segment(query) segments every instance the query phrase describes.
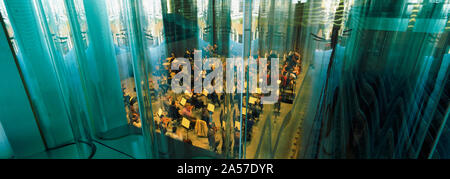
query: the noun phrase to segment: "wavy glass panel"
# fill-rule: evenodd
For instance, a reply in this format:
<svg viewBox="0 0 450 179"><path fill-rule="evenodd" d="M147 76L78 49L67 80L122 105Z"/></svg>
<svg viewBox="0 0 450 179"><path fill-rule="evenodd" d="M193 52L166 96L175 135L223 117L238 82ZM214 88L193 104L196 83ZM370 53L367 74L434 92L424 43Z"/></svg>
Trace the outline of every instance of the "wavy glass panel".
<svg viewBox="0 0 450 179"><path fill-rule="evenodd" d="M448 110L448 95L444 86L448 85L448 64L446 56L448 55L448 1L374 1L370 3L363 1L353 1L348 9L348 17L335 15L333 30L331 36L331 50L321 52L324 61L329 64L321 68L327 72L322 77L311 77L325 82L319 89L323 90L319 95L319 103L311 110L309 118L304 122L303 149L300 156L308 158L428 158L434 155L436 144L445 128ZM448 154L444 152L440 157L447 158ZM449 142L441 141L442 146ZM343 18L342 23L336 17ZM335 45L332 38L336 38Z"/></svg>
<svg viewBox="0 0 450 179"><path fill-rule="evenodd" d="M372 0L116 0L57 0L5 1L1 13L6 15L5 21L9 37L20 62L47 145L54 146L73 139L92 140L122 152L133 158L448 158L448 127L449 19L450 2L446 0L400 0L394 1Z"/></svg>

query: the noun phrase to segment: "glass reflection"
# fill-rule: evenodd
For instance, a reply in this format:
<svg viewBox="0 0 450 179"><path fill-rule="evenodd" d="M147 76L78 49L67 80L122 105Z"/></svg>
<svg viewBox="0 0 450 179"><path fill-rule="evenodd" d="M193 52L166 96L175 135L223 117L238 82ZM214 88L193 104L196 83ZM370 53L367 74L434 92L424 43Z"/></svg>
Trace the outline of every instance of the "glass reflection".
<svg viewBox="0 0 450 179"><path fill-rule="evenodd" d="M401 0L397 1L329 0L314 1L302 0L60 0L35 0L25 6L35 13L25 14L35 21L26 22L37 29L34 36L21 37L27 30L21 23L20 14L13 11L23 7L11 1L0 7L1 13L9 15L5 20L12 43L16 48L16 53L24 59L39 55L48 60L47 67L52 74L35 75L36 81L28 80L36 99L47 98L46 86L60 97L53 102L60 108L52 108L50 103L37 99L35 104L44 119L47 111L60 115L74 126L73 134L87 140L91 130L96 140L132 154L135 158L430 158L449 157L448 149L448 94L449 14L450 2L446 0ZM260 84L270 80L275 70L279 71L276 91L269 92ZM42 69L33 62L21 60L29 78ZM279 96L276 103L264 105L261 101L274 93ZM187 90L176 94L172 84L192 86ZM54 73L57 77L48 85L43 80ZM178 81L177 75L190 70L186 79ZM207 90L202 88L209 80L214 88ZM234 89L230 92L218 92L219 87ZM184 59L186 63L180 68L174 64ZM228 68L231 62L242 62L243 64ZM232 68L243 73L226 74ZM223 68L216 78L208 78ZM236 79L227 85L226 78ZM46 45L34 47L33 42Z"/></svg>

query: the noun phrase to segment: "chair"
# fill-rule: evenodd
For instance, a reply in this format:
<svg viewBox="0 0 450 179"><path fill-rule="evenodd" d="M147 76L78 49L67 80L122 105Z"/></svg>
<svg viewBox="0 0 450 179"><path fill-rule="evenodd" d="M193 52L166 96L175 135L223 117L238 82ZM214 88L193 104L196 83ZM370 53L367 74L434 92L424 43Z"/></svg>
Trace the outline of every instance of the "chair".
<svg viewBox="0 0 450 179"><path fill-rule="evenodd" d="M194 131L197 136L202 137L207 137L208 133L208 129L207 124L205 121L197 119L196 122Z"/></svg>

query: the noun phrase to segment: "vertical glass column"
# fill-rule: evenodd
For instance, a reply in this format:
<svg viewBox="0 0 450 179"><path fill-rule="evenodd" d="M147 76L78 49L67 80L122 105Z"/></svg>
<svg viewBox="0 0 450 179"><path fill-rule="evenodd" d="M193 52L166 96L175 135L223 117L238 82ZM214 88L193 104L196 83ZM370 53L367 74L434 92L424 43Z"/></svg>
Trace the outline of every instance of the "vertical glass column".
<svg viewBox="0 0 450 179"><path fill-rule="evenodd" d="M144 18L146 17L143 13L143 3L139 0L128 0L126 4L129 20L129 29L128 33L130 36L130 43L132 47L131 51L133 63L134 75L139 106L139 111L141 119L146 155L149 158L164 158L167 153L167 149L164 142L163 136L157 136L155 122L153 116L151 91L150 88L149 75L152 70L148 68L148 52L146 53L148 47L146 43L147 38L144 38L145 34L143 33L148 27L143 26Z"/></svg>
<svg viewBox="0 0 450 179"><path fill-rule="evenodd" d="M250 85L254 82L250 82L255 78L250 78L250 74L253 75L256 73L250 73L251 69L249 59L251 58L251 54L252 34L252 24L253 14L252 7L253 1L249 0L244 2L243 6L244 10L243 25L243 36L244 40L243 47L243 60L247 62L245 78L246 83L245 98L246 100L242 102L247 106L249 106ZM241 133L240 140L245 142L241 142L241 153L240 158L246 158L246 147L248 134L247 127ZM247 114L248 114L248 110L243 111L246 115L244 119L240 121L241 125L240 127L242 130L242 126L248 126L249 125Z"/></svg>
<svg viewBox="0 0 450 179"><path fill-rule="evenodd" d="M302 17L295 14L303 14L303 10L299 8L303 2L296 1L252 0L254 1L244 1L245 14L244 19L244 41L243 58L247 60L246 75L247 87L243 104L246 112L243 111L243 121L245 128L245 136L243 136L245 158L290 158L293 150L297 131L302 121L302 112L296 109L299 104L300 89L305 76L303 53L298 47L302 32L299 23ZM271 96L276 96L274 103L263 104L262 101ZM273 91L268 91L265 83L270 84L274 87ZM271 82L272 77L276 80Z"/></svg>
<svg viewBox="0 0 450 179"><path fill-rule="evenodd" d="M85 12L87 24L87 33L89 40L89 44L86 51L86 65L89 77L87 82L89 91L89 96L94 100L90 104L93 109L94 117L94 122L97 136L101 138L106 137L107 139L108 131L122 127L127 125L123 99L122 98L123 94L122 94L117 62L113 42L112 35L105 3L104 0L93 1L89 0L84 0L83 5ZM82 32L73 32L77 34Z"/></svg>
<svg viewBox="0 0 450 179"><path fill-rule="evenodd" d="M16 42L19 50L17 55L19 59L20 66L24 72L25 79L32 97L32 104L35 108L47 147L55 147L73 140L73 135L70 128L68 112L67 108L54 62L47 41L45 40L47 35L43 30L38 14L36 7L35 1L4 1L13 28Z"/></svg>
<svg viewBox="0 0 450 179"><path fill-rule="evenodd" d="M64 96L69 116L71 128L78 148L79 156L82 158L88 158L92 153L93 147L90 130L89 121L89 112L87 106L85 93L81 81L81 77L79 71L79 66L76 60L76 55L75 50L73 47L73 39L70 32L71 32L65 6L63 0L48 0L44 1L36 1L36 8L40 15L41 20L44 32L46 33L46 40L53 59L59 80L62 92Z"/></svg>
<svg viewBox="0 0 450 179"><path fill-rule="evenodd" d="M45 150L45 147L41 130L35 118L35 114L32 109L30 97L28 91L27 85L23 80L23 75L20 68L18 68L18 59L14 55L15 51L13 45L14 34L11 28L3 1L0 1L0 54L2 54L2 60L0 60L0 76L1 80L6 82L0 84L1 93L0 98L0 128L0 158L18 158L28 156Z"/></svg>

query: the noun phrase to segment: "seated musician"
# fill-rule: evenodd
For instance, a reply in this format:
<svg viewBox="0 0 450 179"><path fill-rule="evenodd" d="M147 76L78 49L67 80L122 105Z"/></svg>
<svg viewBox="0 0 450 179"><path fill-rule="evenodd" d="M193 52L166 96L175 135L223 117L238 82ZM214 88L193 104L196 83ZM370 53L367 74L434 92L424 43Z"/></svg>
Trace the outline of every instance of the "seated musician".
<svg viewBox="0 0 450 179"><path fill-rule="evenodd" d="M191 104L195 107L195 108L200 109L204 107L205 106L202 101L199 100L200 95L198 94L194 94L191 98L186 101Z"/></svg>
<svg viewBox="0 0 450 179"><path fill-rule="evenodd" d="M169 107L168 113L168 117L173 118L171 119L177 120L181 118L181 115L179 114L179 110L175 103L175 101L171 101L171 105Z"/></svg>
<svg viewBox="0 0 450 179"><path fill-rule="evenodd" d="M171 56L168 58L167 59L169 63L172 63L174 59L175 61L176 58L174 53L171 53Z"/></svg>
<svg viewBox="0 0 450 179"><path fill-rule="evenodd" d="M165 128L167 128L170 121L172 121L172 119L164 116L165 115L161 115L161 126Z"/></svg>
<svg viewBox="0 0 450 179"><path fill-rule="evenodd" d="M193 106L192 106L188 103L186 103L184 108L179 111L179 112L181 115L181 116L185 117L190 120L195 120L195 117L194 117L192 112Z"/></svg>

